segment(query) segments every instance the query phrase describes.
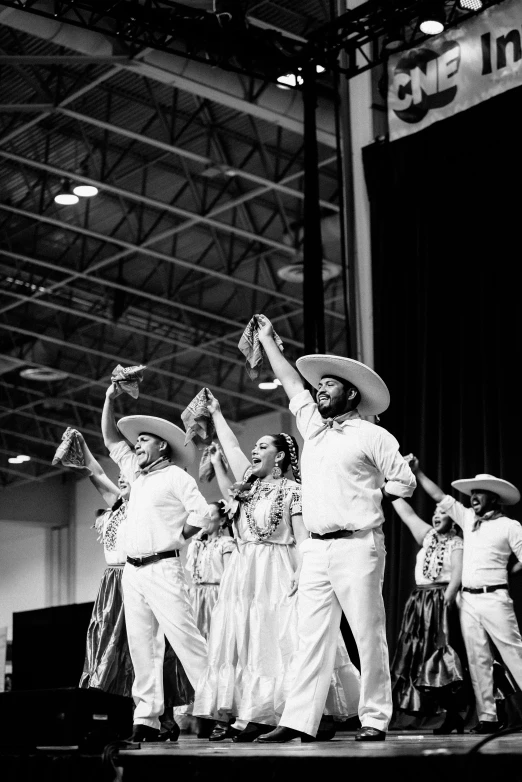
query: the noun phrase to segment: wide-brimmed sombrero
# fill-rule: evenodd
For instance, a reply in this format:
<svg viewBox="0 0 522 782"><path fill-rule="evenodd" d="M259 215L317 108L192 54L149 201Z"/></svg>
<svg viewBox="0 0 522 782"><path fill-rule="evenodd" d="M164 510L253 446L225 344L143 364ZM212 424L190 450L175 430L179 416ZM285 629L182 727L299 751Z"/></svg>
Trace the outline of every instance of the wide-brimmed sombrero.
<svg viewBox="0 0 522 782"><path fill-rule="evenodd" d="M134 445L138 437L142 433L152 434L166 441L170 446L172 450L171 462L183 468L190 467L195 460L196 450L191 441L185 446L185 432L179 427L164 419L152 416L140 415L122 417L118 422L118 428L125 438Z"/></svg>
<svg viewBox="0 0 522 782"><path fill-rule="evenodd" d="M297 368L302 376L316 389L320 380L326 376L335 376L347 381L355 386L361 394L361 401L357 408L361 416L378 415L388 408L390 401L390 395L387 386L379 375L366 365L353 359L325 354L311 354L299 358L296 363Z"/></svg>
<svg viewBox="0 0 522 782"><path fill-rule="evenodd" d="M520 492L513 484L509 482L489 474L477 474L473 479L461 479L454 481L450 484L460 492L470 496L472 491L483 489L494 493L498 495L502 504L509 505L514 505L520 501Z"/></svg>

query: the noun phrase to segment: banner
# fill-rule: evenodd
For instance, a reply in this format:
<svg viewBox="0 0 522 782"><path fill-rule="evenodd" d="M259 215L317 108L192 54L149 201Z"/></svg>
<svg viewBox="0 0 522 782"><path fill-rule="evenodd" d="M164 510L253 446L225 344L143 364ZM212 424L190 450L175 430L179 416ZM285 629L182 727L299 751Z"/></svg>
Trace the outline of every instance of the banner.
<svg viewBox="0 0 522 782"><path fill-rule="evenodd" d="M423 129L436 122L456 114L496 95L522 84L522 0L509 0L483 12L461 26L427 40L420 47L390 56L388 64L388 113L390 140L395 140Z"/></svg>

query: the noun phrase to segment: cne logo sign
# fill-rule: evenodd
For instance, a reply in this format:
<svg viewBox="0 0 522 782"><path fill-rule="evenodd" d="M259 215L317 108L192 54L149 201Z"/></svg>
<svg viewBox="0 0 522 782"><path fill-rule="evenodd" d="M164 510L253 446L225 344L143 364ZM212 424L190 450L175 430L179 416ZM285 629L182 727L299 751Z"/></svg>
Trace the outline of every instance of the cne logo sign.
<svg viewBox="0 0 522 782"><path fill-rule="evenodd" d="M441 108L449 104L455 99L458 89L456 80L461 60L461 52L459 44L454 41L445 41L437 50L429 49L418 49L410 52L401 57L394 68L392 82L390 86L390 107L399 119L410 124L418 123L433 109Z"/></svg>

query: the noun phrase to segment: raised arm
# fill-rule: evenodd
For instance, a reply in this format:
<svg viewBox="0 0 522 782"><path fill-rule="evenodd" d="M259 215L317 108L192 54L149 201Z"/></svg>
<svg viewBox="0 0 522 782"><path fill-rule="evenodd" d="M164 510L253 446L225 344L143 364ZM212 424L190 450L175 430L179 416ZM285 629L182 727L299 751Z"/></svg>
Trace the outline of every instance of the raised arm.
<svg viewBox="0 0 522 782"><path fill-rule="evenodd" d="M275 376L279 379L287 395L290 400L305 389L305 385L302 377L284 356L279 349L274 339L272 323L263 315L256 315L259 325L259 338Z"/></svg>
<svg viewBox="0 0 522 782"><path fill-rule="evenodd" d="M421 519L404 499L396 499L393 503L393 507L401 519L408 528L409 529L418 545L422 545L426 534L433 528Z"/></svg>
<svg viewBox="0 0 522 782"><path fill-rule="evenodd" d="M247 469L251 464L251 462L242 451L235 435L223 416L218 400L210 392L210 401L207 407L212 416L217 435L236 481L242 480Z"/></svg>
<svg viewBox="0 0 522 782"><path fill-rule="evenodd" d="M89 448L82 434L78 433L80 442L84 455L86 467L90 472L89 478L91 482L103 498L104 502L110 507L115 503L118 498L120 493L118 488L108 477L99 463L95 458Z"/></svg>
<svg viewBox="0 0 522 782"><path fill-rule="evenodd" d="M222 497L228 498L228 489L232 486L232 482L226 471L218 448L215 445L211 447L210 458L213 465L217 481Z"/></svg>
<svg viewBox="0 0 522 782"><path fill-rule="evenodd" d="M445 492L434 482L426 476L420 468L418 459L413 454L409 454L405 458L416 477L418 482L429 496L436 502L440 502L445 496Z"/></svg>
<svg viewBox="0 0 522 782"><path fill-rule="evenodd" d="M118 443L125 439L118 430L116 423L114 411L114 400L121 392L116 383L112 383L107 390L102 413L101 424L102 434L105 445L109 451Z"/></svg>

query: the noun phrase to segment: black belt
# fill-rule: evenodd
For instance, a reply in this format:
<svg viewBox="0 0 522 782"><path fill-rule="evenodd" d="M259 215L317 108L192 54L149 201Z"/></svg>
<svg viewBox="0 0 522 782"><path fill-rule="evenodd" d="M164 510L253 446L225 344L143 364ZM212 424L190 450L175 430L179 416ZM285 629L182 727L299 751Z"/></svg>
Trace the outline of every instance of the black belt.
<svg viewBox="0 0 522 782"><path fill-rule="evenodd" d="M127 563L128 563L136 567L147 565L164 559L177 557L181 556L179 550L172 550L170 551L162 552L143 557L137 558L127 557Z"/></svg>
<svg viewBox="0 0 522 782"><path fill-rule="evenodd" d="M500 584L498 585L486 586L478 588L474 588L462 587L462 591L472 593L472 594L487 593L493 592L500 589L508 589L508 584Z"/></svg>
<svg viewBox="0 0 522 782"><path fill-rule="evenodd" d="M326 540L333 539L348 538L352 536L356 532L360 530L352 530L354 531L346 530L338 530L333 532L322 534L310 533L311 538L314 539Z"/></svg>

